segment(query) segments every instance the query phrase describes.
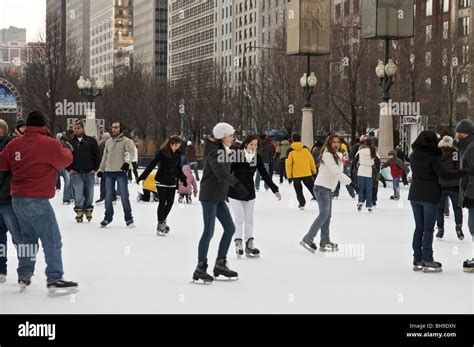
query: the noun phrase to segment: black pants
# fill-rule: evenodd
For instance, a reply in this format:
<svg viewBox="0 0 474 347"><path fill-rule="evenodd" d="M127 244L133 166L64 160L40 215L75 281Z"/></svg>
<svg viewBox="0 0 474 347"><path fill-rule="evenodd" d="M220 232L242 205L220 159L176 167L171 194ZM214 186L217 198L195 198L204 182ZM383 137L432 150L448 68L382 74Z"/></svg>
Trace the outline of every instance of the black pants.
<svg viewBox="0 0 474 347"><path fill-rule="evenodd" d="M305 185L310 192L313 198L315 198L313 190L314 186L313 176L306 176L308 177L295 178L293 179L293 183L294 187L297 197L299 203L299 207L304 207L306 203L305 196L304 198L302 183Z"/></svg>
<svg viewBox="0 0 474 347"><path fill-rule="evenodd" d="M159 198L159 204L157 212L158 216L158 222L164 222L169 214L172 208L174 201L176 193L176 188L161 187L157 186L157 191Z"/></svg>
<svg viewBox="0 0 474 347"><path fill-rule="evenodd" d="M279 163L279 167L280 183L283 183L284 179L286 179L286 173L285 160L287 159L281 159Z"/></svg>

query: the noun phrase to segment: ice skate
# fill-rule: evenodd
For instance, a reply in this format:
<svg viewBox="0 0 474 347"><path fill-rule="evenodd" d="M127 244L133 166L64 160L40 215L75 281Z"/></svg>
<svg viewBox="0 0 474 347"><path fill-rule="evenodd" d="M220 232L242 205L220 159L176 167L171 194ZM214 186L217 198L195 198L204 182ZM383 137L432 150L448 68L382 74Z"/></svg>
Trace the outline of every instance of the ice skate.
<svg viewBox="0 0 474 347"><path fill-rule="evenodd" d="M444 234L444 228L442 228L438 227L438 232L436 234L436 238L441 239L443 238Z"/></svg>
<svg viewBox="0 0 474 347"><path fill-rule="evenodd" d="M19 290L20 292L24 292L31 283L31 281L32 280L24 278L26 279L20 279L18 280Z"/></svg>
<svg viewBox="0 0 474 347"><path fill-rule="evenodd" d="M313 253L317 250L317 246L316 245L312 240L305 238L299 243L304 247L304 248Z"/></svg>
<svg viewBox="0 0 474 347"><path fill-rule="evenodd" d="M203 262L199 262L193 274L193 283L195 283L201 280L203 284L208 284L213 282L214 278L210 275L207 272L208 264Z"/></svg>
<svg viewBox="0 0 474 347"><path fill-rule="evenodd" d="M474 273L474 257L473 259L469 259L465 261L464 260L463 267L463 271L467 273Z"/></svg>
<svg viewBox="0 0 474 347"><path fill-rule="evenodd" d="M442 272L442 264L438 262L432 261L430 262L423 262L423 272L427 273Z"/></svg>
<svg viewBox="0 0 474 347"><path fill-rule="evenodd" d="M47 286L49 293L50 296L57 296L68 295L74 293L78 291L78 283L70 281L60 280L48 285Z"/></svg>
<svg viewBox="0 0 474 347"><path fill-rule="evenodd" d="M164 222L165 233L166 235L169 234L170 230L170 227L168 225L166 219Z"/></svg>
<svg viewBox="0 0 474 347"><path fill-rule="evenodd" d="M328 242L324 243L320 243L320 248L318 249L322 252L334 252L338 251L338 245L335 243L331 242Z"/></svg>
<svg viewBox="0 0 474 347"><path fill-rule="evenodd" d="M298 208L302 211L304 211L305 210L305 206L298 206Z"/></svg>
<svg viewBox="0 0 474 347"><path fill-rule="evenodd" d="M83 221L84 211L79 209L77 210L76 211L76 216L75 218L77 223L82 223Z"/></svg>
<svg viewBox="0 0 474 347"><path fill-rule="evenodd" d="M86 209L85 215L88 222L90 222L92 219L92 214L93 210L91 209Z"/></svg>
<svg viewBox="0 0 474 347"><path fill-rule="evenodd" d="M181 194L178 199L178 203L183 203L183 197Z"/></svg>
<svg viewBox="0 0 474 347"><path fill-rule="evenodd" d="M133 218L131 219L126 221L126 226L129 228L135 228L134 222Z"/></svg>
<svg viewBox="0 0 474 347"><path fill-rule="evenodd" d="M166 236L166 223L164 222L159 222L156 231L157 229L157 235L160 236Z"/></svg>
<svg viewBox="0 0 474 347"><path fill-rule="evenodd" d="M462 225L456 225L456 232L458 239L462 241L463 239L464 241L464 235L462 229Z"/></svg>
<svg viewBox="0 0 474 347"><path fill-rule="evenodd" d="M259 249L255 248L254 245L254 240L255 239L251 238L246 242L245 253L246 257L253 258L258 258L260 257L260 253Z"/></svg>
<svg viewBox="0 0 474 347"><path fill-rule="evenodd" d="M6 282L6 275L4 274L0 274L0 283L2 283Z"/></svg>
<svg viewBox="0 0 474 347"><path fill-rule="evenodd" d="M227 260L225 259L217 259L213 272L214 276L216 279L220 276L223 276L230 280L237 280L238 278L238 273L234 271L229 269L227 265Z"/></svg>
<svg viewBox="0 0 474 347"><path fill-rule="evenodd" d="M363 203L360 203L360 201L357 205L357 209L360 213L361 212L363 207Z"/></svg>
<svg viewBox="0 0 474 347"><path fill-rule="evenodd" d="M192 203L192 199L191 195L186 195L186 202L187 204L191 204Z"/></svg>
<svg viewBox="0 0 474 347"><path fill-rule="evenodd" d="M413 264L413 271L422 271L423 269L423 262L419 261L414 261Z"/></svg>
<svg viewBox="0 0 474 347"><path fill-rule="evenodd" d="M235 242L236 250L236 254L239 259L241 258L241 257L244 253L242 241L242 239L236 239Z"/></svg>
<svg viewBox="0 0 474 347"><path fill-rule="evenodd" d="M109 225L107 224L110 224L110 221L108 221L104 219L100 224L100 228L105 228Z"/></svg>

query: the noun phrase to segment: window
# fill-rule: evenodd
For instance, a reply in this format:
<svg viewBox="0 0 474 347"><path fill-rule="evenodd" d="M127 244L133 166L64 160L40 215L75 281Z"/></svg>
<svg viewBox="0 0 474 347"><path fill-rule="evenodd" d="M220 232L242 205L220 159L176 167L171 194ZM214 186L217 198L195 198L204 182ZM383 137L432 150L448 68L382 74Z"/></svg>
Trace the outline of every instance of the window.
<svg viewBox="0 0 474 347"><path fill-rule="evenodd" d="M344 3L344 17L349 16L350 12L350 4L349 0L345 0Z"/></svg>
<svg viewBox="0 0 474 347"><path fill-rule="evenodd" d="M431 78L427 78L425 81L425 87L427 90L431 90Z"/></svg>
<svg viewBox="0 0 474 347"><path fill-rule="evenodd" d="M429 52L425 52L425 66L427 67L431 66L432 59L431 52L427 51Z"/></svg>
<svg viewBox="0 0 474 347"><path fill-rule="evenodd" d="M443 21L443 29L442 36L443 34L443 39L448 39L449 35L449 21Z"/></svg>
<svg viewBox="0 0 474 347"><path fill-rule="evenodd" d="M444 13L449 12L449 6L450 0L440 0L440 10Z"/></svg>
<svg viewBox="0 0 474 347"><path fill-rule="evenodd" d="M466 64L470 63L470 52L469 50L470 46L468 45L464 45L459 48L460 49L460 53L459 55L461 58L461 62L462 64Z"/></svg>
<svg viewBox="0 0 474 347"><path fill-rule="evenodd" d="M431 16L432 14L433 7L433 3L432 0L425 0L425 15L427 16Z"/></svg>
<svg viewBox="0 0 474 347"><path fill-rule="evenodd" d="M338 19L340 18L341 14L341 4L337 4L335 7L335 18Z"/></svg>
<svg viewBox="0 0 474 347"><path fill-rule="evenodd" d="M459 30L458 34L461 36L466 36L470 34L470 17L463 17L458 19L458 26Z"/></svg>
<svg viewBox="0 0 474 347"><path fill-rule="evenodd" d="M425 36L426 42L430 42L432 38L432 25L426 25L425 30Z"/></svg>
<svg viewBox="0 0 474 347"><path fill-rule="evenodd" d="M471 0L459 0L459 8L467 8L471 6Z"/></svg>
<svg viewBox="0 0 474 347"><path fill-rule="evenodd" d="M461 76L460 80L459 78L459 83L458 87L459 91L464 93L468 91L469 74L467 73L463 73Z"/></svg>
<svg viewBox="0 0 474 347"><path fill-rule="evenodd" d="M445 49L443 49L442 54L442 63L443 67L446 67L448 62L448 51L445 47Z"/></svg>

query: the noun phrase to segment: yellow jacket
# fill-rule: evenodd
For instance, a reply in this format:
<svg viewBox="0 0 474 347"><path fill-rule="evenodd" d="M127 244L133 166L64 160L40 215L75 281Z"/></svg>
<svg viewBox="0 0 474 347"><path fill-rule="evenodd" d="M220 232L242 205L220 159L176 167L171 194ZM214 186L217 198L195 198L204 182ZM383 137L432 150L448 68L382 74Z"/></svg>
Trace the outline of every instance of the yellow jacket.
<svg viewBox="0 0 474 347"><path fill-rule="evenodd" d="M291 146L292 150L289 154L287 158L285 163L286 167L286 174L289 179L305 177L315 175L317 171L314 159L309 149L305 147L301 142L294 142Z"/></svg>
<svg viewBox="0 0 474 347"><path fill-rule="evenodd" d="M348 149L346 144L344 143L342 143L341 146L341 148L344 153L348 153Z"/></svg>
<svg viewBox="0 0 474 347"><path fill-rule="evenodd" d="M150 190L148 191L157 192L155 180L156 171L150 173L145 181L143 181L143 189Z"/></svg>

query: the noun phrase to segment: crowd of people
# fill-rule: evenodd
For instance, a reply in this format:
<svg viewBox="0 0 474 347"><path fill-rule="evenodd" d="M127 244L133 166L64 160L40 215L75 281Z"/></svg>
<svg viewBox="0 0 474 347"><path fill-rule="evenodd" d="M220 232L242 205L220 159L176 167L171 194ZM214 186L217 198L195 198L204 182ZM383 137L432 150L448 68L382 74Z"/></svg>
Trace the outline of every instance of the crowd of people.
<svg viewBox="0 0 474 347"><path fill-rule="evenodd" d="M300 211L305 209L304 185L319 208L318 214L299 244L313 253L319 248L315 240L320 231L319 249L325 253L339 250L330 235L333 200L338 198L342 185L346 188L358 211L372 213L379 203L378 190L379 184L388 185L382 171L385 167L390 173L393 190L392 201L401 199L400 182L408 186L408 174L412 172L408 198L412 208L415 227L413 238L413 271L440 272L443 266L433 258L433 240L435 224L438 230L436 237L443 238L447 201L449 197L454 210L457 237L463 241L463 207L468 210L470 232L474 235L474 124L468 120L461 121L456 129L456 137L440 137L433 131L423 131L414 142L411 155L407 157L399 146L388 153L388 157L382 158L370 136L362 135L351 148L339 135L332 134L316 141L311 149L304 145L299 134L276 141L265 135L248 135L241 141L236 138L234 128L228 123L218 123L210 136L204 140L202 174L200 178L198 152L192 141L184 141L180 136L174 135L166 139L142 173L138 174L138 149L133 140L125 136L121 122L113 122L109 133L104 133L99 141L85 134L84 124L78 121L71 130L54 137L49 133L44 116L36 111L29 114L26 121L18 121L13 135L9 135L7 123L0 119L0 246L6 247L8 230L15 246L30 245L35 256L18 254L18 282L22 291L32 282L39 239L45 253L47 286L51 293L69 293L78 289L78 283L63 279L61 233L50 201L63 180L63 204L74 204L75 219L79 224L93 219L94 205L94 184L100 178L100 196L95 204L105 203L105 214L99 226L106 229L114 220L114 202L121 201L125 223L128 228L135 227L129 190L131 180L142 186L137 201L158 201L156 235L165 236L171 231L168 221L177 194L179 203L192 203L192 198L199 196L203 219L203 232L198 245L198 262L192 277L196 281L212 282L216 276L238 279L238 273L228 267L227 255L233 240L236 255L258 258L261 251L255 246L254 225L255 202L263 179L265 191L271 190L277 199L281 200L280 188L272 181L275 173L281 186L286 181L293 186ZM209 246L214 233L216 218L224 228L212 276L207 272ZM0 283L7 279L6 257L0 257ZM474 272L473 259L463 262L464 272Z"/></svg>

